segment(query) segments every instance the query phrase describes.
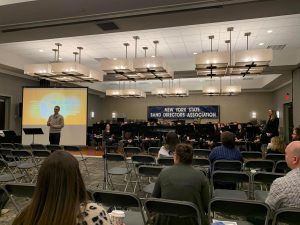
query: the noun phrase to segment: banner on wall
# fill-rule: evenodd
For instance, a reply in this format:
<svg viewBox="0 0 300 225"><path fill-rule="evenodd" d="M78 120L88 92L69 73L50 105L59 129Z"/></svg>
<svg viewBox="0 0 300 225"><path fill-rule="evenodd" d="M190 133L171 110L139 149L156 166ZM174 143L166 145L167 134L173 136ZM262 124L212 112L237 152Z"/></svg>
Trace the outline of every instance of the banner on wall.
<svg viewBox="0 0 300 225"><path fill-rule="evenodd" d="M219 105L204 105L198 106L192 105L194 106L148 106L148 119L195 119L199 118L212 119L219 119Z"/></svg>

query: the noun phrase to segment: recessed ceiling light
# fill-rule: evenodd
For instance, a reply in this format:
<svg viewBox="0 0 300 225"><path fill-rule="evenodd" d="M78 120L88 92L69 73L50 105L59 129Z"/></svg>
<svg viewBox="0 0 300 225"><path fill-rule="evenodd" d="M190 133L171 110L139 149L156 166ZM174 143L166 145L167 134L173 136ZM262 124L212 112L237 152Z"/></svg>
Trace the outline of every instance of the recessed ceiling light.
<svg viewBox="0 0 300 225"><path fill-rule="evenodd" d="M62 60L61 56L60 58L59 56L59 60Z"/></svg>
<svg viewBox="0 0 300 225"><path fill-rule="evenodd" d="M264 45L264 43L259 43L260 46Z"/></svg>
<svg viewBox="0 0 300 225"><path fill-rule="evenodd" d="M266 31L269 33L270 33L274 32L271 30Z"/></svg>
<svg viewBox="0 0 300 225"><path fill-rule="evenodd" d="M39 49L39 52L44 52L44 50L43 49Z"/></svg>
<svg viewBox="0 0 300 225"><path fill-rule="evenodd" d="M150 57L154 58L157 56L153 55Z"/></svg>
<svg viewBox="0 0 300 225"><path fill-rule="evenodd" d="M192 54L196 55L199 53L195 52Z"/></svg>

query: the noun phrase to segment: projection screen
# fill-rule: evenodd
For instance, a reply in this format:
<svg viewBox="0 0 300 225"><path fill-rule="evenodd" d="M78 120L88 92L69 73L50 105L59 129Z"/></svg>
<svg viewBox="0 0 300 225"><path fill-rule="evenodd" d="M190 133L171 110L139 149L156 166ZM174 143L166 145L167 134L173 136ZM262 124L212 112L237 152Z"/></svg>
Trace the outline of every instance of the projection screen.
<svg viewBox="0 0 300 225"><path fill-rule="evenodd" d="M87 119L87 95L88 91L87 88L31 88L23 87L23 93L22 128L41 128L44 134L42 135L35 135L34 140L34 144L49 144L49 128L47 125L48 117L54 113L54 108L56 105L60 106L60 113L64 118L64 129L62 127L60 143L62 145L86 145ZM31 144L33 141L33 135L26 135L22 129L22 144Z"/></svg>

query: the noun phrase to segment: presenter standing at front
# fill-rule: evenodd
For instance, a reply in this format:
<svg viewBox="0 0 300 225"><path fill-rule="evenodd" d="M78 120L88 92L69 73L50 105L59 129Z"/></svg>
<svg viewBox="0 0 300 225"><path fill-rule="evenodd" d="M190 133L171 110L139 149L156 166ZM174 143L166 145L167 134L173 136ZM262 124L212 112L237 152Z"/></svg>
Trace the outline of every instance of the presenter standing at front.
<svg viewBox="0 0 300 225"><path fill-rule="evenodd" d="M47 125L48 126L50 127L49 136L49 140L51 145L59 145L60 142L61 130L64 126L64 120L63 116L59 114L60 108L59 106L55 106L54 109L54 114L51 115L48 120Z"/></svg>

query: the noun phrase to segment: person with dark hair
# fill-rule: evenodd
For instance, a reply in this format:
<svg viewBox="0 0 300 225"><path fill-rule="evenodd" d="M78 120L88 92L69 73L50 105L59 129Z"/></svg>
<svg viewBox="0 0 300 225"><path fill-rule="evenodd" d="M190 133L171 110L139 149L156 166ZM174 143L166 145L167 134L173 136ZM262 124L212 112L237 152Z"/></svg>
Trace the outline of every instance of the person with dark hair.
<svg viewBox="0 0 300 225"><path fill-rule="evenodd" d="M231 133L233 132L225 131L226 132L222 132L221 137L222 146L218 146L213 149L212 150L209 156L209 159L211 163L211 167L215 161L218 160L236 160L243 161L243 159L242 155L239 150L235 148L235 134ZM212 174L212 167L210 171Z"/></svg>
<svg viewBox="0 0 300 225"><path fill-rule="evenodd" d="M37 182L32 200L28 206L17 216L12 225L95 225L97 224L110 225L111 223L109 216L101 205L87 201L87 193L79 168L79 162L70 153L63 151L55 151L44 161L39 171Z"/></svg>
<svg viewBox="0 0 300 225"><path fill-rule="evenodd" d="M300 127L295 127L293 130L291 137L292 135L292 141L300 141Z"/></svg>
<svg viewBox="0 0 300 225"><path fill-rule="evenodd" d="M208 225L208 216L207 216L209 200L210 200L209 185L208 180L202 171L197 170L192 167L193 154L193 150L191 145L185 144L177 144L174 155L174 165L170 167L163 169L158 178L155 184L154 190L151 197L175 200L192 202L198 207L201 217L201 225ZM159 215L155 219L155 225L172 225L176 224L185 225L196 225L197 221L192 218L187 218L183 219Z"/></svg>
<svg viewBox="0 0 300 225"><path fill-rule="evenodd" d="M278 119L274 110L269 109L268 112L269 117L266 126L265 131L268 138L268 142L269 142L271 138L275 136L279 136L278 128L279 126L279 119Z"/></svg>
<svg viewBox="0 0 300 225"><path fill-rule="evenodd" d="M47 125L48 126L50 127L49 134L49 141L51 145L59 145L60 143L61 131L64 126L64 118L60 113L59 115L60 107L61 106L55 106L54 109L54 114L53 114L48 118Z"/></svg>
<svg viewBox="0 0 300 225"><path fill-rule="evenodd" d="M166 136L166 142L160 149L158 153L158 157L169 157L173 156L173 153L175 150L176 145L179 144L179 139L176 133L172 132L168 132Z"/></svg>

